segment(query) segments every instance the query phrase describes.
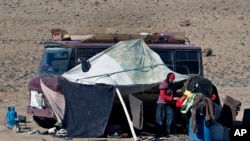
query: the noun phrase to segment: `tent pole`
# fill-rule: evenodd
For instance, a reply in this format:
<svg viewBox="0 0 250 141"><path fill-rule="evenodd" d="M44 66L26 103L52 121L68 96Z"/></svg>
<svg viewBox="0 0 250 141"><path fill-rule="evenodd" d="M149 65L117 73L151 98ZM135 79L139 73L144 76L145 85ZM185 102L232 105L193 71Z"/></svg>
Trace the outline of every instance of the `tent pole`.
<svg viewBox="0 0 250 141"><path fill-rule="evenodd" d="M118 88L116 88L116 91L119 98L123 107L125 113L129 124L130 129L132 133L134 140L137 141L138 139L136 136L133 126L133 124L130 118L125 104L122 97L120 92Z"/></svg>

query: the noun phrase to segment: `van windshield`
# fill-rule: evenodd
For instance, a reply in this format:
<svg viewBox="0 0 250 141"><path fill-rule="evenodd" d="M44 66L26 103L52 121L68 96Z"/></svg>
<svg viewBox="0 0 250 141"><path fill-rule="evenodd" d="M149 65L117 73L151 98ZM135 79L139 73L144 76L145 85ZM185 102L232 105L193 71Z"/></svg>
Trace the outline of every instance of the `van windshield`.
<svg viewBox="0 0 250 141"><path fill-rule="evenodd" d="M42 57L40 64L39 71L38 69L39 74L53 74L60 75L67 71L67 69L70 57L71 51L71 49L69 48L46 48Z"/></svg>

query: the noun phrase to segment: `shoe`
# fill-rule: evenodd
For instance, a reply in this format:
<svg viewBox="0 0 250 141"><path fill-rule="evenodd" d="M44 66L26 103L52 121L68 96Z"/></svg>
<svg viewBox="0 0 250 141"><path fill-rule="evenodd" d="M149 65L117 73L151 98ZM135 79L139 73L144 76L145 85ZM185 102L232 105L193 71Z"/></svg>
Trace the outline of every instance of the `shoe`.
<svg viewBox="0 0 250 141"><path fill-rule="evenodd" d="M48 128L48 133L51 134L55 134L56 132L56 127L54 127L49 129Z"/></svg>
<svg viewBox="0 0 250 141"><path fill-rule="evenodd" d="M66 137L67 135L67 131L64 129L60 129L60 130L56 132L55 136L60 137Z"/></svg>

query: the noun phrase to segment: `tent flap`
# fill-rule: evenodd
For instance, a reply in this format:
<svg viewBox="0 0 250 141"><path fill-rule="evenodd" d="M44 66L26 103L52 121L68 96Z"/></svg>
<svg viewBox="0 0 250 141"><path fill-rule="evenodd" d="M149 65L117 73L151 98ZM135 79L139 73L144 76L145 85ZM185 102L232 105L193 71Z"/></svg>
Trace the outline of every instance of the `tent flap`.
<svg viewBox="0 0 250 141"><path fill-rule="evenodd" d="M59 83L61 84L62 88L65 98L65 112L63 120L62 125L67 131L67 135L70 137L97 137L102 136L104 132L111 113L114 98L115 94L115 90L114 86L104 85L93 85L79 84L70 82L63 78L59 78Z"/></svg>
<svg viewBox="0 0 250 141"><path fill-rule="evenodd" d="M143 117L143 102L141 100L130 94L129 97L130 107L132 115L132 119L134 127L139 130L141 130L143 127L144 118Z"/></svg>

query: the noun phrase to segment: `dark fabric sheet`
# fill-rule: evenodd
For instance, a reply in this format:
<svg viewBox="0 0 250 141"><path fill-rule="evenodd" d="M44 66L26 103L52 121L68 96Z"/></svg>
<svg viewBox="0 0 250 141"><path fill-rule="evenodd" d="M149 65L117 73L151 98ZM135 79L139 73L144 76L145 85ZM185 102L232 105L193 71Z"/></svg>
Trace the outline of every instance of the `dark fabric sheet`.
<svg viewBox="0 0 250 141"><path fill-rule="evenodd" d="M143 102L141 100L130 94L129 97L130 107L132 115L132 119L133 125L136 129L141 130L143 127L143 120L144 122L143 113Z"/></svg>
<svg viewBox="0 0 250 141"><path fill-rule="evenodd" d="M62 127L66 129L68 137L99 137L103 135L112 109L115 94L115 90L114 86L100 85L86 85L74 83L70 82L63 78L59 78L59 83L61 84L62 88L65 98L65 112L62 124Z"/></svg>
<svg viewBox="0 0 250 141"><path fill-rule="evenodd" d="M250 126L250 109L244 109L243 120L242 121L242 125L245 125Z"/></svg>
<svg viewBox="0 0 250 141"><path fill-rule="evenodd" d="M196 75L192 75L188 78L187 83L187 90L188 90L195 93L201 93L210 98L212 93L213 88L212 87L212 82L206 78Z"/></svg>
<svg viewBox="0 0 250 141"><path fill-rule="evenodd" d="M220 116L217 121L223 125L229 127L232 125L235 120L239 110L240 110L241 104L241 102L227 95L224 101L224 102Z"/></svg>

